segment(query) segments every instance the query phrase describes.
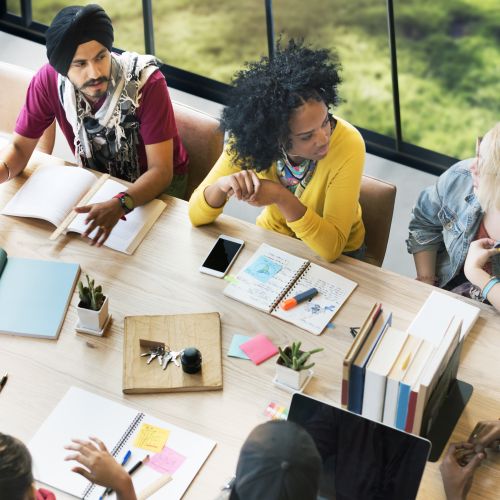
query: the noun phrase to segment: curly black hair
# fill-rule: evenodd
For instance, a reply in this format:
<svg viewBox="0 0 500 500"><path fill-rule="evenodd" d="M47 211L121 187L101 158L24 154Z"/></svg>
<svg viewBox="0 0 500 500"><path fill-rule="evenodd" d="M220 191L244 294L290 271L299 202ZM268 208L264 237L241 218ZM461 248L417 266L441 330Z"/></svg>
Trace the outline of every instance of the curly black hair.
<svg viewBox="0 0 500 500"><path fill-rule="evenodd" d="M281 147L288 149L290 132L289 119L294 110L310 99L324 102L329 108L337 105L340 100L336 89L341 80L339 73L340 65L336 54L327 49L312 49L302 42L291 39L284 48L279 41L273 58L263 57L257 62L246 63L245 68L235 74L232 81L233 85L229 95L229 103L222 113L221 124L229 133L231 138L229 149L239 167L243 169L252 169L258 172L266 170L278 159L282 156Z"/></svg>
<svg viewBox="0 0 500 500"><path fill-rule="evenodd" d="M0 498L12 500L23 500L27 493L33 482L31 455L25 445L17 439L11 436L0 433Z"/></svg>

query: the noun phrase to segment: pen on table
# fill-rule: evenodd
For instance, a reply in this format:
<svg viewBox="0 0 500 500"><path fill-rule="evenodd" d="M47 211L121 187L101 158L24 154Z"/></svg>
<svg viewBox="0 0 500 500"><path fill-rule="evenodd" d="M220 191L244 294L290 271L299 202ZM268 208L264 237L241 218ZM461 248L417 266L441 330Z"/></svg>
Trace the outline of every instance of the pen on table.
<svg viewBox="0 0 500 500"><path fill-rule="evenodd" d="M288 310L294 307L300 303L308 300L312 298L319 293L316 288L312 288L308 290L298 294L293 297L286 300L280 305L283 310Z"/></svg>
<svg viewBox="0 0 500 500"><path fill-rule="evenodd" d="M123 459L122 460L121 465L124 466L126 465L131 456L131 450L128 450ZM102 499L109 494L111 494L113 490L109 488L106 488L102 495L101 494L100 500Z"/></svg>
<svg viewBox="0 0 500 500"><path fill-rule="evenodd" d="M8 373L5 373L1 379L0 382L0 392L2 391L8 379Z"/></svg>

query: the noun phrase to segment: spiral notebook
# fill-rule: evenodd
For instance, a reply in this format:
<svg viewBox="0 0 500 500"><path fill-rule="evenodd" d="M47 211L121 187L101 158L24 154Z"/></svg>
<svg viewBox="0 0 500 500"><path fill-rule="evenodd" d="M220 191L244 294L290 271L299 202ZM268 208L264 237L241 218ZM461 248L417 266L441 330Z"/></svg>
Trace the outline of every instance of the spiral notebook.
<svg viewBox="0 0 500 500"><path fill-rule="evenodd" d="M263 243L249 261L230 282L224 290L225 295L293 324L316 335L321 334L338 310L357 286L355 282L302 258ZM319 293L308 301L304 302L289 310L285 311L280 308L280 303L287 298L292 297L313 287L317 289Z"/></svg>
<svg viewBox="0 0 500 500"><path fill-rule="evenodd" d="M81 499L99 499L105 488L93 484L70 470L78 463L63 460L70 452L63 447L70 443L72 438L86 439L90 436L97 436L104 442L108 450L120 462L129 449L132 453L129 463L129 467L141 460L148 454L152 461L158 461L165 452L169 452L177 457L182 457L182 464L172 474L172 480L149 498L156 499L180 499L215 446L214 441L175 426L123 405L72 386L42 425L28 445L33 458L33 471L36 480ZM136 446L136 438L143 424L148 424L164 432L168 431L168 438L161 453L155 453ZM160 478L161 473L149 466L144 465L132 476L137 495Z"/></svg>

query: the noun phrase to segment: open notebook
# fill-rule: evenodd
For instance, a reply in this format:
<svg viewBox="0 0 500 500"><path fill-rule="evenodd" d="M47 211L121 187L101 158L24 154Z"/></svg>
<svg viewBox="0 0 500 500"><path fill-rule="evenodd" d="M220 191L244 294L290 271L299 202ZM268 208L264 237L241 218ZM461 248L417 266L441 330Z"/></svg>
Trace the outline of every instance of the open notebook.
<svg viewBox="0 0 500 500"><path fill-rule="evenodd" d="M91 204L109 200L118 193L126 190L126 185L108 178L101 186L95 175L91 172L82 168L56 165L39 167L12 198L3 209L2 214L6 215L37 218L46 220L58 227L62 224L75 206L80 205L83 199L85 204ZM104 244L110 248L129 254L133 253L164 209L166 205L163 201L155 199L145 205L137 208L126 217L127 221L119 220ZM76 232L82 234L86 228L85 220L88 214L78 214L67 228L67 232ZM96 230L90 236L95 236Z"/></svg>
<svg viewBox="0 0 500 500"><path fill-rule="evenodd" d="M224 294L239 301L291 323L316 335L320 334L328 324L334 315L356 287L356 283L307 260L263 243L244 267L224 290ZM320 292L315 297L287 311L280 309L280 302L312 288L316 288Z"/></svg>
<svg viewBox="0 0 500 500"><path fill-rule="evenodd" d="M87 499L99 499L105 488L94 485L78 474L70 471L77 463L63 460L70 452L63 447L70 443L72 438L86 439L90 436L97 436L103 441L110 452L120 462L129 449L132 453L126 469L144 458L148 453L155 466L154 470L150 465L143 465L132 477L137 495L159 479L163 472L170 472L173 479L149 498L158 500L167 498L171 500L180 499L215 446L213 441L165 422L123 405L72 386L42 425L28 445L33 458L34 476L36 480L80 498ZM169 433L164 449L159 454L135 446L137 437L144 423Z"/></svg>

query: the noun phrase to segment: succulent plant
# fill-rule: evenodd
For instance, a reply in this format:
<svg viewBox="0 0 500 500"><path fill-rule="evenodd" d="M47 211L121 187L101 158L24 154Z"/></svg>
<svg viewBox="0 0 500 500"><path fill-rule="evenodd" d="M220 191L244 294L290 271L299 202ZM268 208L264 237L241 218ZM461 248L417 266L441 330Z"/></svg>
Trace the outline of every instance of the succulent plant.
<svg viewBox="0 0 500 500"><path fill-rule="evenodd" d="M279 357L278 362L283 365L296 371L306 370L314 366L315 363L306 364L312 354L322 351L324 348L319 348L308 351L300 351L301 342L293 342L291 346L287 346L284 350L279 346Z"/></svg>
<svg viewBox="0 0 500 500"><path fill-rule="evenodd" d="M105 297L102 292L102 288L99 284L99 286L95 287L93 278L92 281L86 273L87 286L83 285L82 280L78 284L78 288L80 300L80 307L96 311L99 311L104 303Z"/></svg>

